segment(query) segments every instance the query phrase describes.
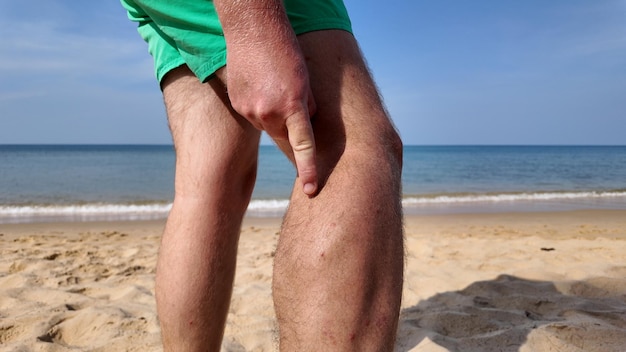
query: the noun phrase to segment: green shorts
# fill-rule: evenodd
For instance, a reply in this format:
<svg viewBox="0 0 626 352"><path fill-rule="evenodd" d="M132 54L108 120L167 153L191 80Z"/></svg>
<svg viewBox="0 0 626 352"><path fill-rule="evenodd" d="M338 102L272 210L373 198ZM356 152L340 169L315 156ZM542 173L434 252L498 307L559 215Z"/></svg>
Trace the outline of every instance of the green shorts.
<svg viewBox="0 0 626 352"><path fill-rule="evenodd" d="M226 45L223 32L212 1L206 0L185 1L165 0L120 0L128 13L129 19L138 23L138 32L148 44L149 50L154 59L156 77L160 82L169 71L184 64L203 82L207 80L220 68L226 65ZM351 31L351 23L342 0L283 0L290 21L296 34L328 29L338 29Z"/></svg>

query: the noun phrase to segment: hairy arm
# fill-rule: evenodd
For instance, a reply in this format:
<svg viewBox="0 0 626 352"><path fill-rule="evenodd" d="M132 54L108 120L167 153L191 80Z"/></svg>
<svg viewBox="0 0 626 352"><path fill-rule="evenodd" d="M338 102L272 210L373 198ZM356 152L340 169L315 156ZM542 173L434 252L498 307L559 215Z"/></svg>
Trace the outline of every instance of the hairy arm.
<svg viewBox="0 0 626 352"><path fill-rule="evenodd" d="M309 83L308 71L296 37L289 23L281 0L215 0L214 2L223 28L227 46L227 72L220 77L227 86L229 98L234 109L252 123L256 128L264 130L280 145L288 143L292 151L299 177L303 185L303 191L311 197L317 192L317 174L315 156L315 143L310 118L315 112L315 105Z"/></svg>

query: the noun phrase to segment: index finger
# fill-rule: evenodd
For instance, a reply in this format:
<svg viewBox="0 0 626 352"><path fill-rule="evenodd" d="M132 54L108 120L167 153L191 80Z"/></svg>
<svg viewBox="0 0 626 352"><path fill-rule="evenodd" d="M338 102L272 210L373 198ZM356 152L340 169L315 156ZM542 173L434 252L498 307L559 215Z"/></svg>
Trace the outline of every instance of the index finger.
<svg viewBox="0 0 626 352"><path fill-rule="evenodd" d="M316 162L316 151L313 131L308 113L305 108L302 110L288 117L285 121L285 125L287 129L289 143L292 149L298 175L302 183L304 193L312 197L317 191L318 186Z"/></svg>

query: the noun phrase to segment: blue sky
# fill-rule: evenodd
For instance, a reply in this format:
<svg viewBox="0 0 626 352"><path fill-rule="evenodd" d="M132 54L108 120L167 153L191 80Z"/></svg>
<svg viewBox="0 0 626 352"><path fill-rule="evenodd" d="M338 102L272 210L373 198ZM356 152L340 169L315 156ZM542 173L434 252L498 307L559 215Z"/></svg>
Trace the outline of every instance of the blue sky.
<svg viewBox="0 0 626 352"><path fill-rule="evenodd" d="M409 0L402 1L345 0L352 17L354 30L383 95L389 111L406 144L626 144L626 0L481 1ZM117 1L37 0L28 2L0 1L0 143L170 143L161 95L153 75L152 62L145 44L136 33L135 25L127 20L124 11Z"/></svg>

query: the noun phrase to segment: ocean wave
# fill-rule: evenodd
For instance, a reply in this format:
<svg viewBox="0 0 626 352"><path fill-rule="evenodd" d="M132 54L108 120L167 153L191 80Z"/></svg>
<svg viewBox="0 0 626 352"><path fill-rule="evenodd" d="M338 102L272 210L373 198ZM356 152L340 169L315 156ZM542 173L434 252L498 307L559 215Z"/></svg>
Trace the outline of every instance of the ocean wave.
<svg viewBox="0 0 626 352"><path fill-rule="evenodd" d="M86 221L109 220L152 220L165 218L171 209L172 203L158 202L159 203L127 204L91 203L85 204L38 204L16 205L0 205L0 223L12 223L54 221ZM251 200L248 209L248 214L255 216L280 216L287 208L289 201L285 199L270 199L268 200Z"/></svg>
<svg viewBox="0 0 626 352"><path fill-rule="evenodd" d="M252 200L248 207L248 211L267 211L284 210L288 207L289 201L286 199L270 199L268 200Z"/></svg>
<svg viewBox="0 0 626 352"><path fill-rule="evenodd" d="M617 191L592 191L570 192L534 192L479 194L433 195L429 195L405 196L402 201L404 206L409 206L435 204L443 205L448 204L473 203L494 203L528 201L557 201L580 200L597 200L604 199L608 200L620 198L626 198L626 191L619 190Z"/></svg>
<svg viewBox="0 0 626 352"><path fill-rule="evenodd" d="M147 220L163 218L166 216L171 208L171 204L165 203L139 204L106 204L94 203L92 204L53 204L31 205L0 205L0 223L13 223L37 221L47 221L60 220L77 221L100 220Z"/></svg>
<svg viewBox="0 0 626 352"><path fill-rule="evenodd" d="M281 217L286 210L289 204L289 200L285 199L267 199L265 200L252 200L249 205L246 213L248 216L259 217Z"/></svg>
<svg viewBox="0 0 626 352"><path fill-rule="evenodd" d="M111 204L99 203L77 204L39 204L17 205L0 205L0 223L17 223L51 221L150 220L166 218L173 204L166 202L136 204ZM495 205L536 204L555 202L579 202L583 203L602 202L611 202L613 208L626 208L626 190L610 191L552 192L506 193L480 194L442 194L420 195L405 195L402 200L403 206L408 209L415 208L442 207ZM289 204L288 199L254 199L249 204L247 215L259 217L271 217L282 216Z"/></svg>

